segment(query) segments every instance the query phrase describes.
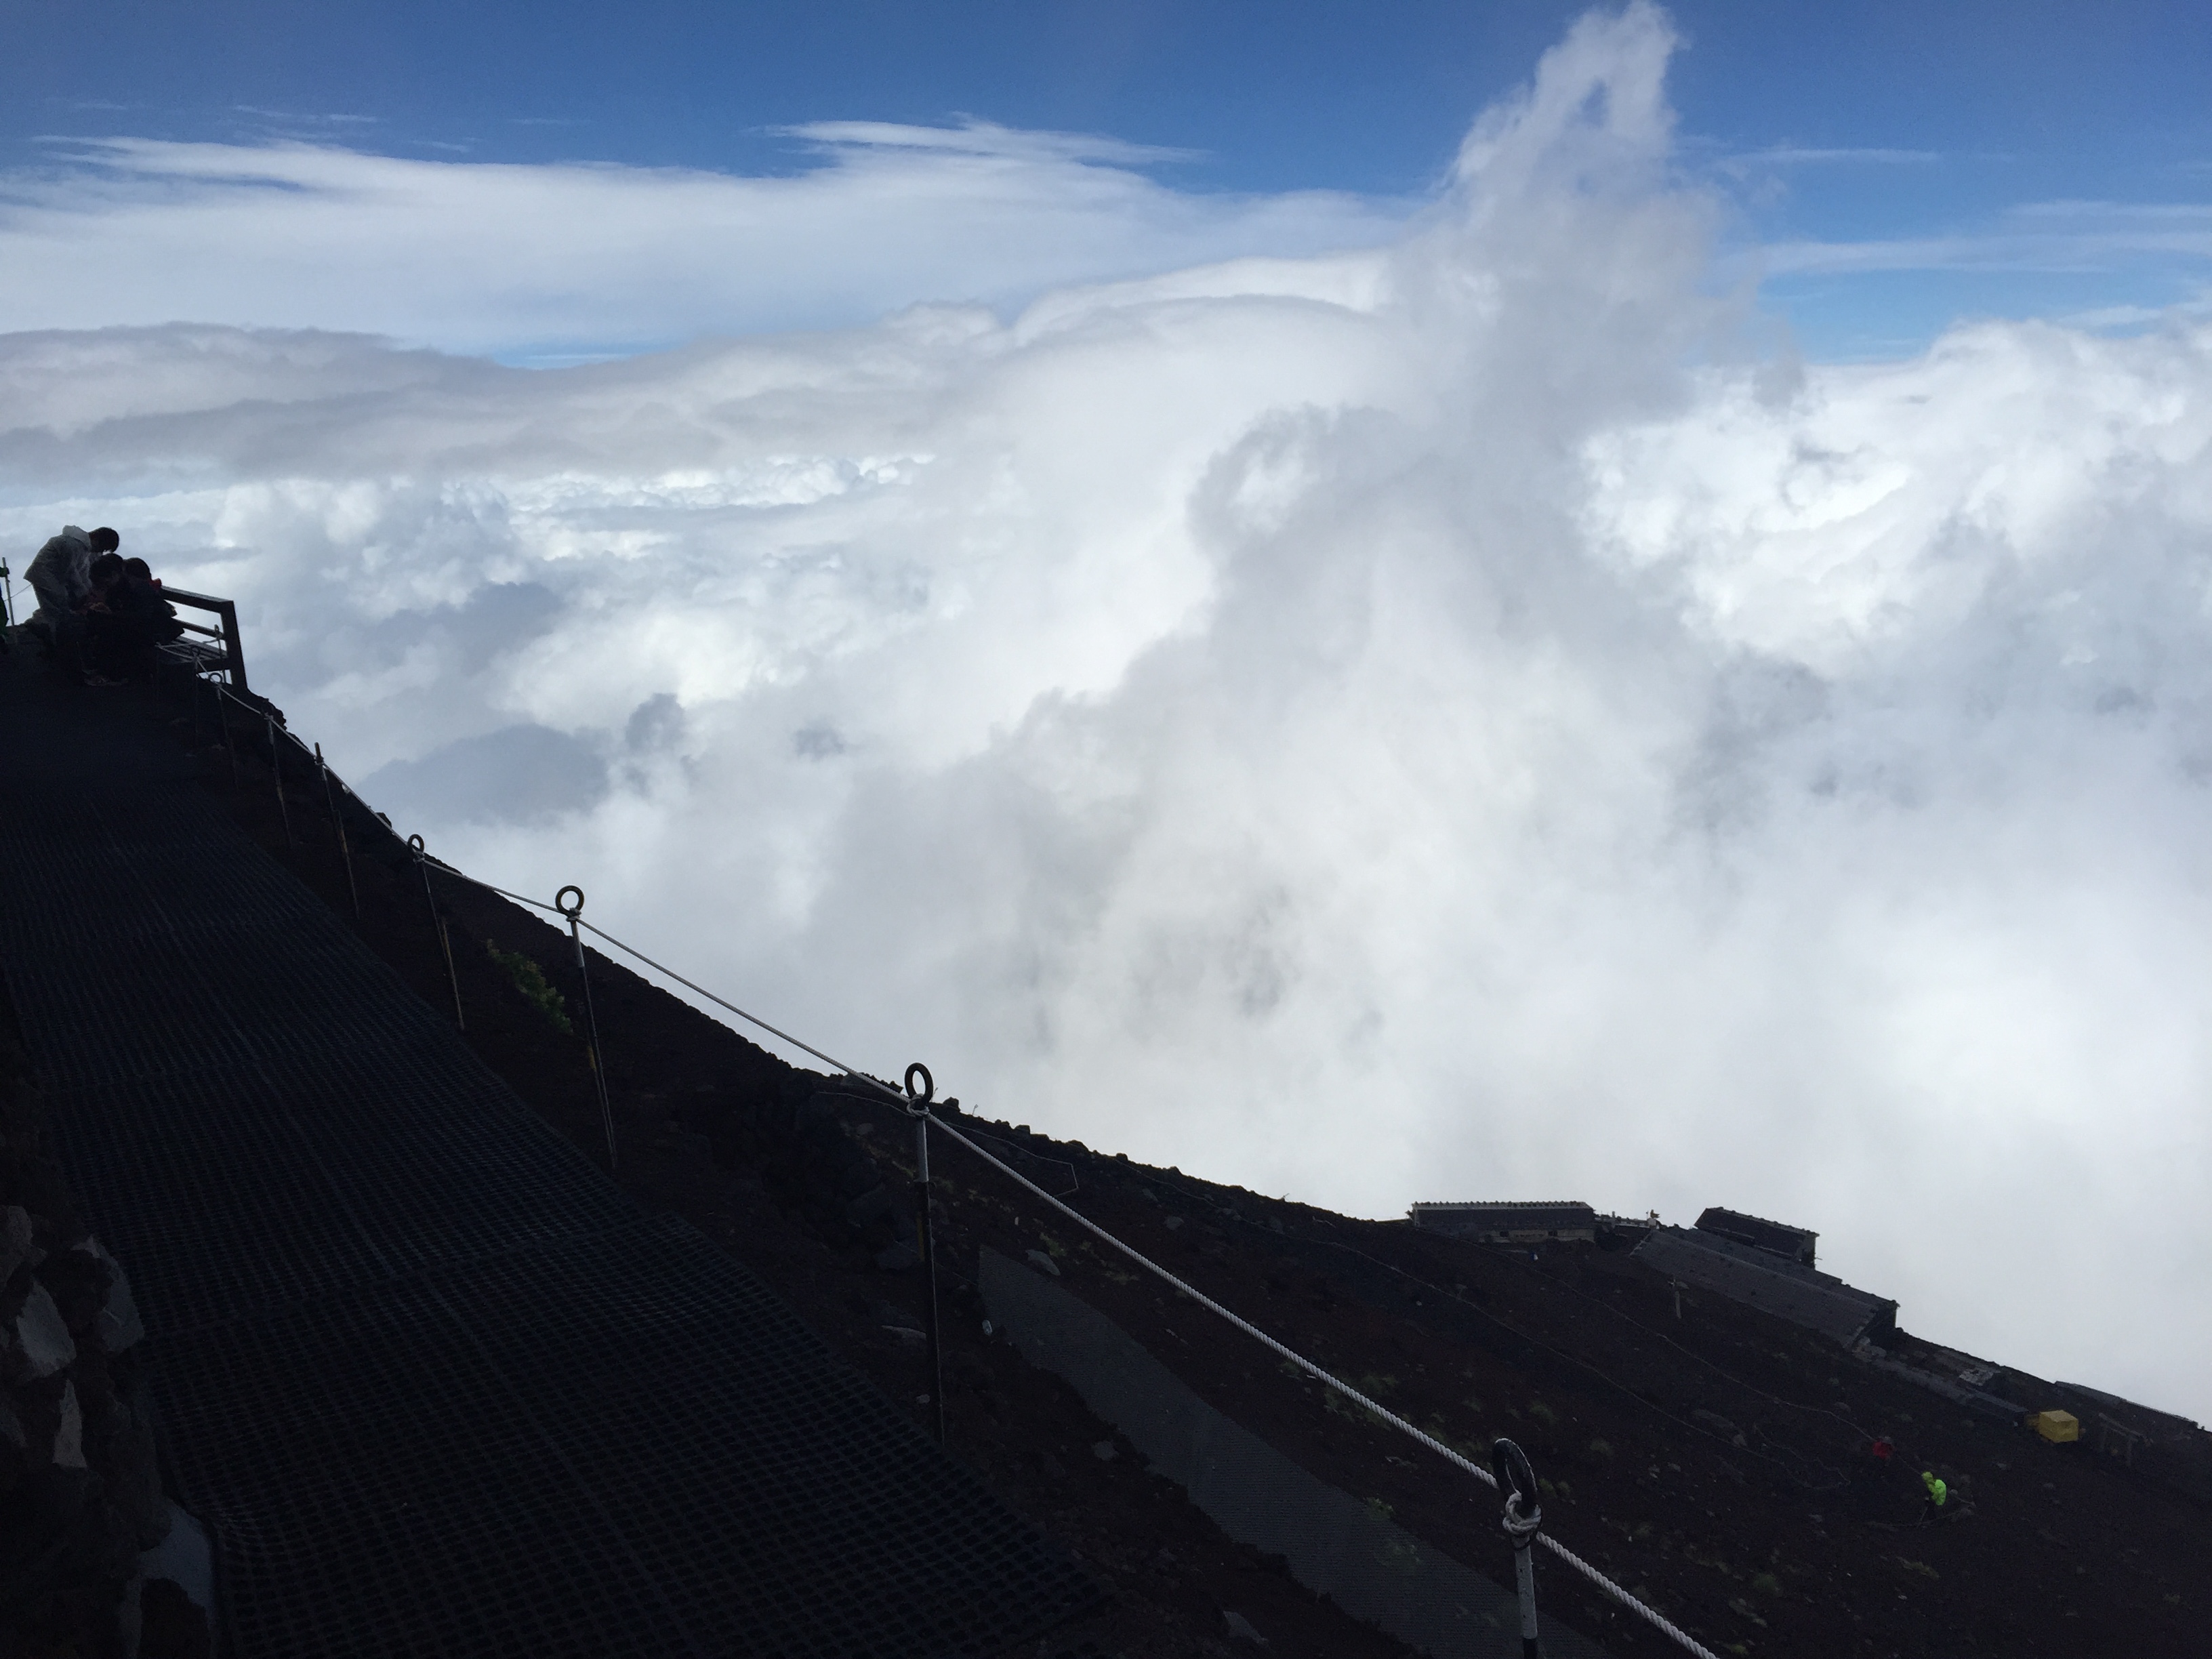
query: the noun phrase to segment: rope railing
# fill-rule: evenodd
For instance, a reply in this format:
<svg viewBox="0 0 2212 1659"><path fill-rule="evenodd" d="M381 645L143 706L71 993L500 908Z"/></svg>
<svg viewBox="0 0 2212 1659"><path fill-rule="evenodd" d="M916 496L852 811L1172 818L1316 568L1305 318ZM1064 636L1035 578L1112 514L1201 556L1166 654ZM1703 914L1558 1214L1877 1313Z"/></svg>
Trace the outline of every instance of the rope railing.
<svg viewBox="0 0 2212 1659"><path fill-rule="evenodd" d="M564 887L550 903L476 878L426 851L420 836L406 842L426 879L429 870L568 921L582 969L584 932L738 1018L832 1068L915 1121L921 1189L928 1184L927 1131L933 1127L1113 1250L1267 1349L1291 1366L1492 1491L1502 1490L1498 1475L1382 1405L1182 1279L995 1156L931 1109L933 1085L923 1066L909 1067L905 1092L750 1012L581 917L584 894L575 886ZM1719 1659L1710 1649L1559 1540L1540 1529L1532 1492L1525 1506L1518 1492L1508 1494L1506 1528L1522 1561L1530 1537L1584 1581L1699 1659ZM388 830L391 825L323 763L319 753L276 720L272 708L247 702L211 680L218 696L263 717L273 759L280 732L320 768L328 785L332 783ZM614 1156L614 1127L593 1018L588 1051L605 1123L611 1165ZM434 897L431 909L453 973L450 940ZM942 1438L942 1388L932 1389ZM926 1202L921 1213L926 1259L928 1240ZM457 1024L460 1012L458 980L453 982ZM282 775L276 780L280 809L283 805ZM1524 1617L1534 1614L1524 1592Z"/></svg>

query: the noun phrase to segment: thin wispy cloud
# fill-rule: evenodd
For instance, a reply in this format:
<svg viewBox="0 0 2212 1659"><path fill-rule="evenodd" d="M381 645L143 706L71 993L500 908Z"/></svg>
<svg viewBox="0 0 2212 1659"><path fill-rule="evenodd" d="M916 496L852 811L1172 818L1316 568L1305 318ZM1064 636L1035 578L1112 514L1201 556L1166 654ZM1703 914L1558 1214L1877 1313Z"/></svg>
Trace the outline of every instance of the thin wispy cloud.
<svg viewBox="0 0 2212 1659"><path fill-rule="evenodd" d="M2021 204L2009 211L2012 217L2032 222L2045 221L2090 225L2110 225L2163 228L2175 226L2212 229L2212 203L2166 203L2120 202L2074 199Z"/></svg>
<svg viewBox="0 0 2212 1659"><path fill-rule="evenodd" d="M772 132L799 138L833 151L852 149L931 151L945 154L1102 163L1117 167L1136 167L1199 159L1198 151L1130 143L1101 135L1026 131L964 117L956 126L942 127L854 120L815 122L771 129Z"/></svg>
<svg viewBox="0 0 2212 1659"><path fill-rule="evenodd" d="M1784 166L1834 164L1861 164L1881 166L1934 164L1943 158L1939 151L1872 147L1833 147L1830 148L1780 146L1746 152L1729 160L1738 166Z"/></svg>
<svg viewBox="0 0 2212 1659"><path fill-rule="evenodd" d="M365 126L380 125L382 118L356 113L297 112L240 104L233 106L233 112L283 123L327 126Z"/></svg>
<svg viewBox="0 0 2212 1659"><path fill-rule="evenodd" d="M2212 318L2212 288L2205 288L2163 306L2117 305L2089 308L2051 319L2060 326L2091 330L2136 329L2180 321Z"/></svg>
<svg viewBox="0 0 2212 1659"><path fill-rule="evenodd" d="M2201 261L2212 270L2212 204L2056 201L2016 206L1987 228L1940 235L1848 241L1787 241L1765 245L1756 255L1765 270L1774 275L1912 271L2006 271L2063 273L2109 271L2152 258L2181 262L2184 270Z"/></svg>

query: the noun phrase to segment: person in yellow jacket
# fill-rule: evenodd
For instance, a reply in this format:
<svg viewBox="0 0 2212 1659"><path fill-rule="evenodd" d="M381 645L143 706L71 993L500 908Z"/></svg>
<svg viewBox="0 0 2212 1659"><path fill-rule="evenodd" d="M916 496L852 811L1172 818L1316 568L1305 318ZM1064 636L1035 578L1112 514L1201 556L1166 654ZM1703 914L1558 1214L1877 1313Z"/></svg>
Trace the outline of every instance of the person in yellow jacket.
<svg viewBox="0 0 2212 1659"><path fill-rule="evenodd" d="M1947 1483L1930 1471L1923 1471L1921 1477L1927 1494L1921 1516L1923 1521L1933 1519L1940 1516L1948 1500L1948 1490Z"/></svg>

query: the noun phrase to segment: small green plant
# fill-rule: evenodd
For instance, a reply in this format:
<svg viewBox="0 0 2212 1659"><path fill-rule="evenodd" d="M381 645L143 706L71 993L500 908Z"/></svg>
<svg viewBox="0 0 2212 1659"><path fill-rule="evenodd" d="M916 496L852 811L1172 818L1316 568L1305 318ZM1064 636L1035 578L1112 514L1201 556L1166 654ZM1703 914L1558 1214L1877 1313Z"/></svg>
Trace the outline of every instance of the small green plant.
<svg viewBox="0 0 2212 1659"><path fill-rule="evenodd" d="M1905 1570L1934 1581L1939 1577L1937 1571L1928 1564L1899 1557L1899 1565Z"/></svg>
<svg viewBox="0 0 2212 1659"><path fill-rule="evenodd" d="M1754 1576L1751 1581L1753 1589L1770 1597L1779 1597L1783 1592L1783 1587L1778 1578L1771 1573L1762 1572Z"/></svg>
<svg viewBox="0 0 2212 1659"><path fill-rule="evenodd" d="M1559 1419L1555 1411L1540 1400L1532 1400L1528 1407L1528 1414L1536 1421L1548 1427L1556 1425Z"/></svg>
<svg viewBox="0 0 2212 1659"><path fill-rule="evenodd" d="M524 953L502 951L494 940L486 939L486 949L491 959L507 974L520 993L563 1035L573 1035L573 1027L565 1010L562 996L547 980L540 965Z"/></svg>
<svg viewBox="0 0 2212 1659"><path fill-rule="evenodd" d="M1601 1438L1595 1438L1589 1443L1589 1452L1590 1456L1599 1459L1610 1459L1613 1455L1613 1449L1607 1442Z"/></svg>

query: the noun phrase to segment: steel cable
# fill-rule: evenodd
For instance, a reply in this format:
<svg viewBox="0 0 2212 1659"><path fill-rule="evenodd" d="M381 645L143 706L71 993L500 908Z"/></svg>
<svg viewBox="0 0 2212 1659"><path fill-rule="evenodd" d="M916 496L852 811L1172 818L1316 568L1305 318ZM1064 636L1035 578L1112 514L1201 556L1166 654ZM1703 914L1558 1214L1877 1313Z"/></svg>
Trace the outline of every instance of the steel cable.
<svg viewBox="0 0 2212 1659"><path fill-rule="evenodd" d="M581 927L659 972L769 1034L880 1091L888 1101L902 1104L905 1098L888 1085L808 1044L700 986L588 922L579 920Z"/></svg>
<svg viewBox="0 0 2212 1659"><path fill-rule="evenodd" d="M520 903L530 906L552 915L562 915L557 907L496 886L469 875L434 855L424 853L422 856L425 863L461 881Z"/></svg>

